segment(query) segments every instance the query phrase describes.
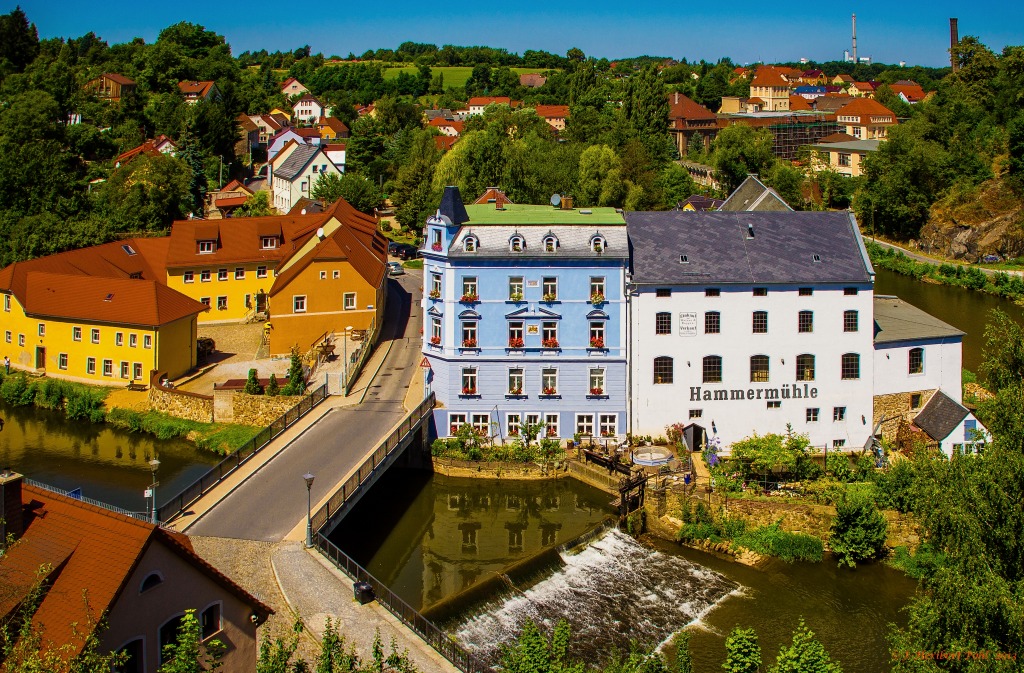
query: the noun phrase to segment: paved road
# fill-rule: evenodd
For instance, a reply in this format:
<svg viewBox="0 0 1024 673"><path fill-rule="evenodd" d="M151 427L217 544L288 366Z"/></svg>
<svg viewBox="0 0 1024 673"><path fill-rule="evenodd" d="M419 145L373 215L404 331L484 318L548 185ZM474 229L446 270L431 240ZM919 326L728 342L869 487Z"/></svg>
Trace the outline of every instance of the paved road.
<svg viewBox="0 0 1024 673"><path fill-rule="evenodd" d="M354 406L334 409L188 529L189 534L266 541L280 541L306 518L306 492L303 475L309 471L316 476L312 490L312 502L317 502L328 495L347 474L364 460L365 456L405 414L402 403L412 375L419 375L420 339L420 308L418 302L423 273L415 272L391 281L386 322L379 348L387 348L387 340L393 340L390 351L380 371L370 384L363 403ZM363 378L374 376L368 370L354 387L363 385Z"/></svg>
<svg viewBox="0 0 1024 673"><path fill-rule="evenodd" d="M998 269L991 269L966 262L958 260L949 260L927 256L904 247L876 239L869 239L874 243L880 246L891 249L900 251L906 256L914 261L928 263L934 265L939 265L943 263L948 263L977 268L989 276L993 276L997 273L1005 273L1009 275L1019 275L1024 276L1024 272L1012 270Z"/></svg>

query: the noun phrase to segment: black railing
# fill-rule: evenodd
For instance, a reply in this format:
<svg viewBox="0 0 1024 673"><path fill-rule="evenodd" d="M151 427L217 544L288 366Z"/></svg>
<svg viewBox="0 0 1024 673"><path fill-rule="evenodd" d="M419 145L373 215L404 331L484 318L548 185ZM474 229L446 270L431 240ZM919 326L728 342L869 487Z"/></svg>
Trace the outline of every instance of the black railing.
<svg viewBox="0 0 1024 673"><path fill-rule="evenodd" d="M377 601L423 640L463 673L494 673L492 669L453 640L450 636L413 608L331 542L319 532L315 535L314 546L338 568L356 582L366 582L371 586Z"/></svg>
<svg viewBox="0 0 1024 673"><path fill-rule="evenodd" d="M335 492L312 516L312 529L319 532L330 520L333 515L343 508L346 502L355 495L377 467L397 448L401 446L405 439L425 418L431 414L435 403L435 397L433 393L422 401L415 410L408 415L399 426L386 437L364 461L355 473L350 476Z"/></svg>
<svg viewBox="0 0 1024 673"><path fill-rule="evenodd" d="M327 387L325 383L303 398L300 402L259 432L254 438L234 451L198 479L189 485L157 509L158 520L166 522L171 517L182 514L185 509L258 453L288 428L328 397Z"/></svg>

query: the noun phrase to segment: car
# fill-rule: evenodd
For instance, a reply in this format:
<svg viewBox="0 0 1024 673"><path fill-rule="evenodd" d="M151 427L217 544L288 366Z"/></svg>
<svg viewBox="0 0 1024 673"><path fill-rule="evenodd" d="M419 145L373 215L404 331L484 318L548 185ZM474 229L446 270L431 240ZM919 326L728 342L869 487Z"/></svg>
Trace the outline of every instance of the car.
<svg viewBox="0 0 1024 673"><path fill-rule="evenodd" d="M397 256L398 250L402 244L392 241L388 245L388 254L392 256Z"/></svg>
<svg viewBox="0 0 1024 673"><path fill-rule="evenodd" d="M389 275L392 276L402 275L406 273L401 263L397 262L388 262L387 265Z"/></svg>
<svg viewBox="0 0 1024 673"><path fill-rule="evenodd" d="M399 244L397 251L395 253L396 256L403 260L408 260L418 258L419 249L415 246L408 244Z"/></svg>
<svg viewBox="0 0 1024 673"><path fill-rule="evenodd" d="M998 263L1002 261L1001 257L996 254L989 254L984 256L982 261L985 263Z"/></svg>

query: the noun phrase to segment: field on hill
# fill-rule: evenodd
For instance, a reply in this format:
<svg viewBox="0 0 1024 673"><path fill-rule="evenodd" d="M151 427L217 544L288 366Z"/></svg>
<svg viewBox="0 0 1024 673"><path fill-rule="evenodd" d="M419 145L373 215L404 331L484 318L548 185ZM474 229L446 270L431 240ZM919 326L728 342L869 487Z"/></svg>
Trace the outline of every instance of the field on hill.
<svg viewBox="0 0 1024 673"><path fill-rule="evenodd" d="M444 84L446 88L452 86L463 87L474 69L470 66L456 66L454 67L431 67L431 75L436 76L439 72L444 74ZM388 68L383 72L385 80L397 78L400 72L416 75L419 70L414 66L404 66L406 67ZM519 75L530 73L540 73L546 70L537 68L513 67L512 71Z"/></svg>

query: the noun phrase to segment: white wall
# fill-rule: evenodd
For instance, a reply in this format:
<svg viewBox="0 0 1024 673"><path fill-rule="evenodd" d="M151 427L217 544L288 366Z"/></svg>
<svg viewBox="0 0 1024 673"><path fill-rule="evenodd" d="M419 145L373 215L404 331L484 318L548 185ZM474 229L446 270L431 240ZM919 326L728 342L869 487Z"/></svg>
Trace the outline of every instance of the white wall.
<svg viewBox="0 0 1024 673"><path fill-rule="evenodd" d="M925 340L880 344L875 348L874 363L875 395L882 395L905 392L940 389L949 397L958 403L962 403L962 340L958 337L939 340ZM917 347L924 348L923 372L919 374L909 374L909 350Z"/></svg>
<svg viewBox="0 0 1024 673"><path fill-rule="evenodd" d="M705 286L676 286L670 298L656 298L655 287L642 286L633 300L631 317L632 433L662 435L669 424L697 422L711 434L713 421L724 448L755 433L784 432L789 422L797 433L807 433L814 447L833 446L833 440L845 440L845 448L861 447L871 431L873 377L873 294L871 284L860 284L856 295L846 296L842 285L814 287L812 296L799 296L796 285L769 285L767 297L753 297L752 286L720 286L721 297L705 297ZM780 408L768 409L766 391L796 385L796 355L806 353L816 355L816 373L814 382L799 382L800 399L780 399ZM658 355L674 357L674 380L672 384L653 384L653 362ZM720 355L723 359L723 382L703 384L702 363L705 355ZM769 383L750 382L750 355L769 355ZM841 380L841 354L860 353L860 379ZM655 335L655 314L663 310L672 313L672 334ZM704 334L704 311L721 312L721 334ZM680 336L680 313L696 313L696 336ZM814 311L814 332L798 334L798 312L805 309ZM768 311L768 333L753 334L752 314L756 309ZM843 313L848 309L859 311L859 331L843 332ZM704 393L741 391L745 399L704 400ZM845 421L833 422L833 407L846 407ZM818 422L807 422L807 408L819 408ZM690 410L701 409L701 418L689 419ZM701 400L692 399L699 387ZM804 398L804 388L815 397Z"/></svg>

